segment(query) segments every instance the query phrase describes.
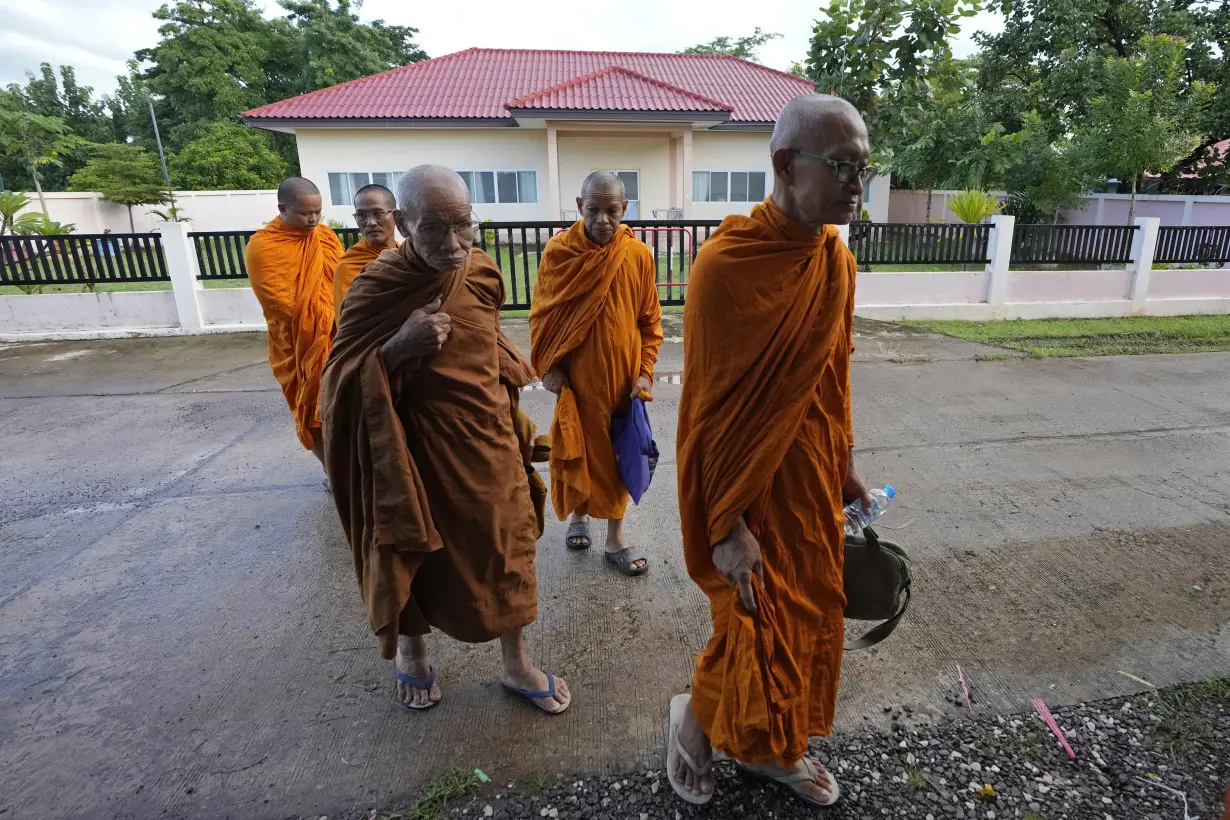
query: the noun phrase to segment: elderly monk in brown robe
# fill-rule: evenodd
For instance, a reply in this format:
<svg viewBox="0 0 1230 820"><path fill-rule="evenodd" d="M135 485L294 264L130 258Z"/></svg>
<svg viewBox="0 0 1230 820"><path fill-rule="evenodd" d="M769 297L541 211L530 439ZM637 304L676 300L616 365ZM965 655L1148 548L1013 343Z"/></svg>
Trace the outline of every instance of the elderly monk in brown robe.
<svg viewBox="0 0 1230 820"><path fill-rule="evenodd" d="M407 241L366 266L345 297L332 353L322 381L325 460L340 518L348 539L369 622L385 658L395 658L399 702L409 709L431 708L441 697L425 639L432 626L461 641L476 643L499 638L503 654L502 685L546 712L557 715L570 705L567 683L534 666L525 649L523 631L538 615L534 558L539 529L526 468L528 446L517 425L519 390L531 380L530 368L501 333L499 311L505 297L502 273L486 254L472 246L476 229L466 185L456 173L439 166L420 166L408 171L399 185L398 227Z"/></svg>
<svg viewBox="0 0 1230 820"><path fill-rule="evenodd" d="M397 248L395 215L396 203L394 195L388 188L378 184L369 184L356 191L354 202L354 218L362 237L360 241L346 250L335 268L333 280L335 315L340 317L342 301L354 279L368 263L374 261L383 251Z"/></svg>
<svg viewBox="0 0 1230 820"><path fill-rule="evenodd" d="M627 412L632 397L649 398L656 358L663 339L654 258L649 248L620 223L628 206L622 182L611 172L597 171L586 177L577 203L582 219L547 243L539 269L530 316L532 366L543 375L544 387L558 396L551 434L551 482L553 505L561 521L568 516L567 547L576 550L590 547L590 515L608 521L604 560L617 570L631 576L643 574L648 568L646 559L634 556L623 537L623 521L629 496L621 478L611 438L612 415Z"/></svg>
<svg viewBox="0 0 1230 820"><path fill-rule="evenodd" d="M294 177L286 179L278 188L279 216L253 235L246 246L245 259L251 287L262 308L268 328L268 353L271 367L294 417L297 435L302 445L323 461L320 433L319 393L321 373L330 350L333 327L333 273L343 249L334 230L321 222L322 199L318 188L308 179Z"/></svg>
<svg viewBox="0 0 1230 820"><path fill-rule="evenodd" d="M713 796L712 755L718 751L754 774L778 783L812 806L831 806L841 795L834 777L807 752L809 737L830 733L843 646L843 504L859 498L868 506L867 489L854 470L850 388L855 263L834 226L851 222L868 176L868 134L858 111L839 97L812 95L792 99L779 115L770 144L774 179L773 193L748 216L729 216L701 248L689 281L684 330L684 379L679 414L678 443L679 494L685 557L690 575L710 599L713 633L697 663L691 693L671 700L667 771L675 793L690 803L705 803Z"/></svg>

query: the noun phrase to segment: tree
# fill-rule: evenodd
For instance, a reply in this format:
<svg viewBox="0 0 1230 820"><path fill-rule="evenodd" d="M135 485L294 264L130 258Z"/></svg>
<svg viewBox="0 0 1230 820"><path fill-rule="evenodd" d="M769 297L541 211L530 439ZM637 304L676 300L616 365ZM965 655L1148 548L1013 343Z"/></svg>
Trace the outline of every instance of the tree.
<svg viewBox="0 0 1230 820"><path fill-rule="evenodd" d="M22 193L5 190L0 192L0 237L10 231L14 233L21 233L20 229L36 215L32 214L17 215L18 213L30 203L29 198Z"/></svg>
<svg viewBox="0 0 1230 820"><path fill-rule="evenodd" d="M118 143L93 146L91 157L82 168L73 174L69 181L69 190L98 192L107 200L123 205L127 208L132 232L136 232L132 209L138 205L163 204L169 200L157 161L140 147Z"/></svg>
<svg viewBox="0 0 1230 820"><path fill-rule="evenodd" d="M175 182L181 188L195 190L235 190L276 188L288 173L287 163L272 149L263 133L243 126L220 123L207 127L200 137L187 144L170 162L170 171Z"/></svg>
<svg viewBox="0 0 1230 820"><path fill-rule="evenodd" d="M63 156L84 147L87 142L75 135L64 121L56 117L43 116L15 107L0 107L0 153L19 158L30 174L44 215L48 215L39 168L58 167L63 164Z"/></svg>
<svg viewBox="0 0 1230 820"><path fill-rule="evenodd" d="M728 55L751 61L758 61L758 51L762 46L771 41L782 37L781 33L763 32L760 27L755 27L753 35L737 38L733 38L726 36L718 37L707 43L699 44L685 49L678 53L697 54L715 54Z"/></svg>
<svg viewBox="0 0 1230 820"><path fill-rule="evenodd" d="M1209 84L1198 81L1189 84L1185 78L1183 43L1172 37L1144 37L1137 56L1104 58L1102 69L1103 94L1091 101L1088 119L1078 127L1074 138L1078 153L1091 171L1107 178L1115 177L1130 184L1131 196L1128 224L1134 220L1138 183L1143 174L1167 171L1196 148L1203 140L1195 126L1201 122L1213 91Z"/></svg>
<svg viewBox="0 0 1230 820"><path fill-rule="evenodd" d="M1037 111L1028 111L1023 116L1024 127L1018 134L1015 150L1021 160L1007 175L1006 184L1011 212L1022 222L1039 222L1044 218L1057 224L1061 209L1078 207L1084 194L1091 189L1093 181L1073 146L1071 138L1065 134L1054 134Z"/></svg>

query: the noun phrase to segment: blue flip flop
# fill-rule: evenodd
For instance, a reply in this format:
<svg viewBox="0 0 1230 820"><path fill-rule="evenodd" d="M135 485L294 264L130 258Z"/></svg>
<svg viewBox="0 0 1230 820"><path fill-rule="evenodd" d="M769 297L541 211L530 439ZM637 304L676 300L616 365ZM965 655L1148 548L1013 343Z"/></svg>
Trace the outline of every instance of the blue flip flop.
<svg viewBox="0 0 1230 820"><path fill-rule="evenodd" d="M398 682L409 684L415 689L429 692L436 681L436 672L434 667L429 667L429 674L426 679L417 678L407 673L396 672L396 678ZM406 703L399 698L395 698L396 702L405 709L409 711L422 711L435 706L438 701L433 701L429 699L426 705L417 706Z"/></svg>
<svg viewBox="0 0 1230 820"><path fill-rule="evenodd" d="M556 691L556 679L551 673L545 672L549 685L547 690L535 691L515 688L504 683L501 684L507 691L522 698L537 708L550 715L562 714L570 704L570 696L557 711L549 711L540 704L537 700L548 698L554 698Z"/></svg>

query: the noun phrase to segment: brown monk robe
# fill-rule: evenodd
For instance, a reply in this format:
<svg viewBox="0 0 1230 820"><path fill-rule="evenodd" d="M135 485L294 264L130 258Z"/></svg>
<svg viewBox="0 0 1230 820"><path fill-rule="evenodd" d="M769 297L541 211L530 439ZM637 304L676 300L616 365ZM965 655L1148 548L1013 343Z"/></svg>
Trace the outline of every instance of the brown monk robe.
<svg viewBox="0 0 1230 820"><path fill-rule="evenodd" d="M532 372L500 332L499 311L505 295L500 271L483 252L471 247L475 230L467 188L458 175L437 165L408 170L399 187L398 227L408 241L366 266L344 299L335 342L322 384L325 460L371 628L385 657L396 658L399 703L411 709L431 708L442 697L428 655L426 636L433 626L463 642L501 640L504 662L503 685L549 713L560 713L570 704L567 684L536 668L524 651L523 628L537 618L535 543L539 531L526 470L534 430L518 432L517 399Z"/></svg>
<svg viewBox="0 0 1230 820"><path fill-rule="evenodd" d="M619 472L610 433L612 414L626 413L632 396L648 398L658 351L663 341L655 264L651 250L620 223L627 208L623 185L613 173L598 171L587 176L577 201L582 219L547 243L539 269L530 318L532 365L543 377L544 386L558 396L551 434L551 481L553 505L560 520L569 517L567 545L574 550L590 547L589 515L608 520L605 560L625 575L640 575L648 568L645 558L634 557L624 540L622 525L629 496Z"/></svg>
<svg viewBox="0 0 1230 820"><path fill-rule="evenodd" d="M354 198L354 218L363 238L345 252L337 264L333 278L335 316L340 316L342 300L356 277L367 263L374 261L384 250L394 249L398 246L395 233L396 225L395 220L396 200L391 191L380 184L370 184L359 189Z"/></svg>
<svg viewBox="0 0 1230 820"><path fill-rule="evenodd" d="M321 372L329 355L334 321L333 296L333 273L343 250L335 232L320 221L322 203L320 194L314 183L302 178L287 178L278 189L279 216L251 236L246 249L246 265L251 286L263 310L268 329L269 363L291 410L301 444L321 459L319 396Z"/></svg>
<svg viewBox="0 0 1230 820"><path fill-rule="evenodd" d="M747 216L729 216L701 249L689 281L684 330L684 374L678 429L679 494L685 556L690 575L710 599L713 634L697 663L691 694L673 699L668 737L668 772L675 791L688 802L703 803L712 797L711 750L717 749L757 775L776 781L812 805L831 805L841 794L831 774L806 754L809 736L828 734L832 726L843 643L843 503L868 494L853 468L850 386L855 263L833 225L849 223L861 194L869 150L866 130L855 108L837 97L811 95L791 100L780 113L771 143L775 182L772 196Z"/></svg>

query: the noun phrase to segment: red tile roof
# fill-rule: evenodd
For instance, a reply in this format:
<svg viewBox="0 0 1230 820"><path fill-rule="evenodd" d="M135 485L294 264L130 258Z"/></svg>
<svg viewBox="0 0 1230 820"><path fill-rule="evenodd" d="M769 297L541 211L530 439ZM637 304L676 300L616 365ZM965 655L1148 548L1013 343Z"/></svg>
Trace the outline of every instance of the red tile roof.
<svg viewBox="0 0 1230 820"><path fill-rule="evenodd" d="M815 89L810 81L748 61L724 55L573 51L476 48L402 67L257 108L243 115L256 126L263 120L406 119L474 118L511 121L510 104L541 108L561 102L561 107L592 109L597 105L619 104L619 111L729 111L733 123L772 123L788 99Z"/></svg>
<svg viewBox="0 0 1230 820"><path fill-rule="evenodd" d="M508 109L562 109L616 111L685 111L730 112L734 106L704 96L619 66L609 66L600 70L515 99L505 104Z"/></svg>

